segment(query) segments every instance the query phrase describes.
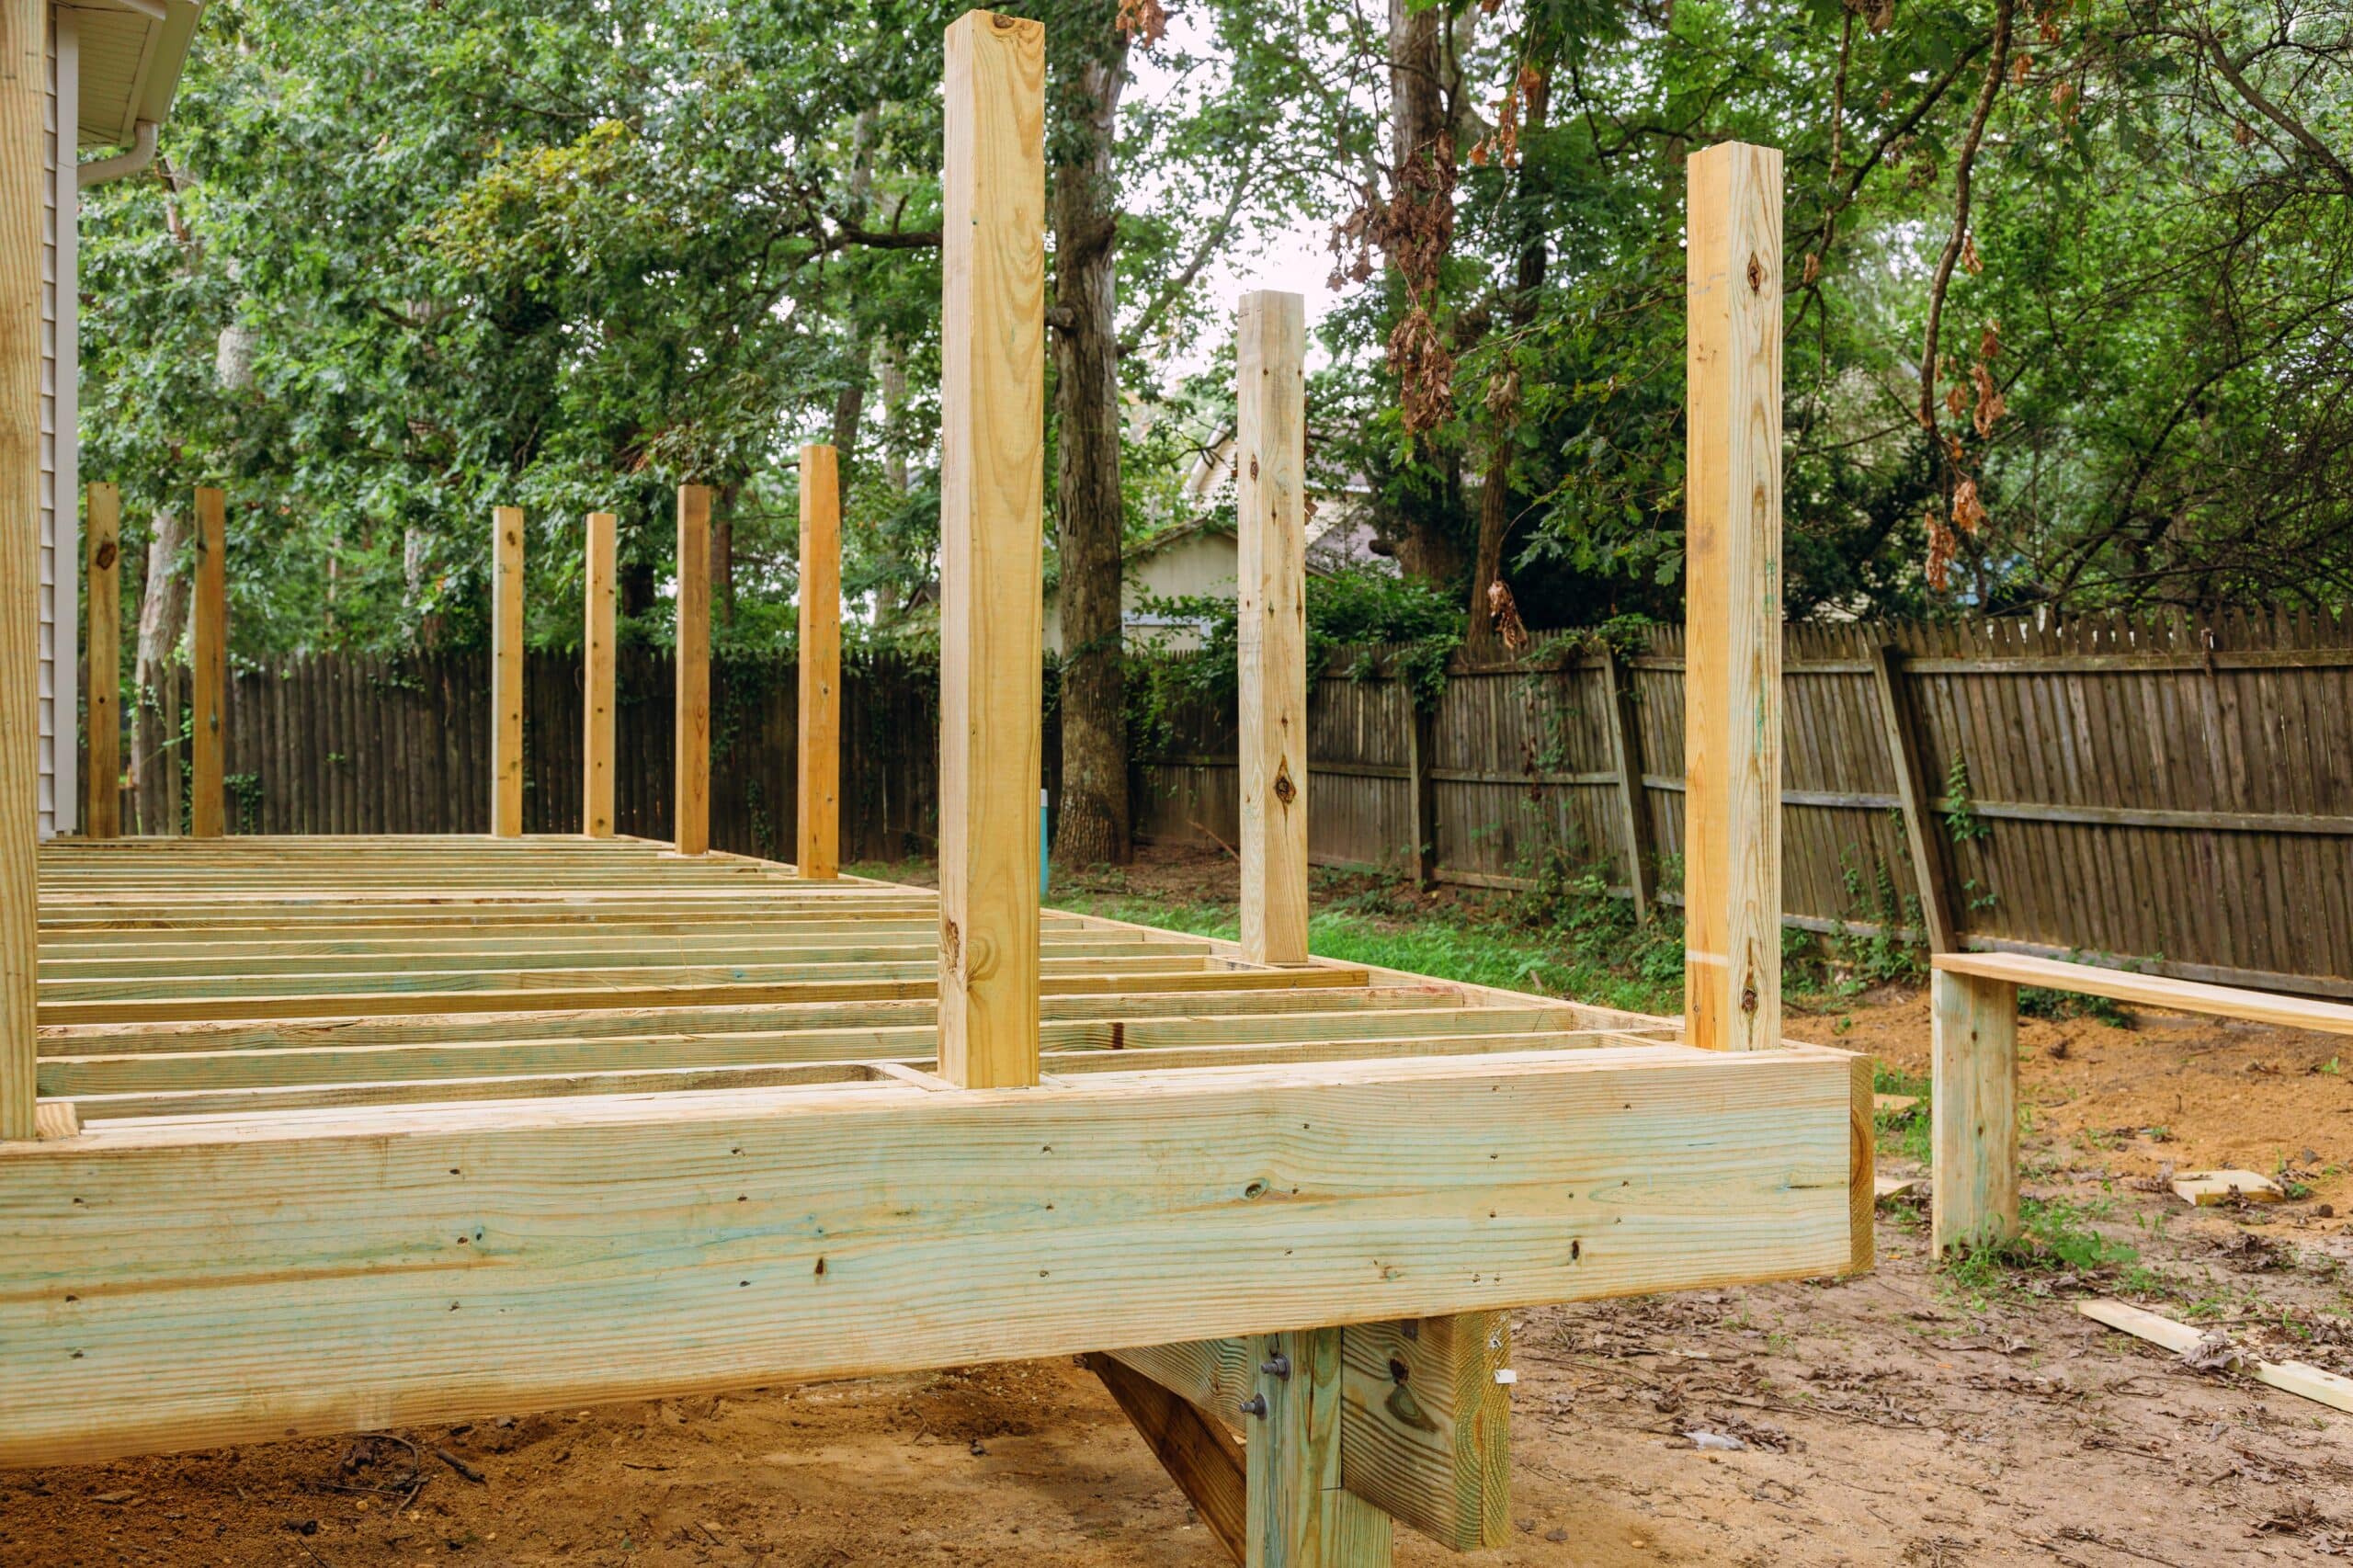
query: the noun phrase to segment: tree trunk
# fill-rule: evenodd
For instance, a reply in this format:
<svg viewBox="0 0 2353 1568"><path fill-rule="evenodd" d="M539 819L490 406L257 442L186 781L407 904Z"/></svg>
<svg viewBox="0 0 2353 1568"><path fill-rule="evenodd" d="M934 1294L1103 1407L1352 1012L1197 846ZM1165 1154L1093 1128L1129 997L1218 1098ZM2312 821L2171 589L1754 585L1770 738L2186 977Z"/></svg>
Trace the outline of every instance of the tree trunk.
<svg viewBox="0 0 2353 1568"><path fill-rule="evenodd" d="M883 475L892 496L904 501L909 491L909 478L905 454L902 446L904 414L907 394L904 351L896 341L886 338L881 348L880 381L884 424Z"/></svg>
<svg viewBox="0 0 2353 1568"><path fill-rule="evenodd" d="M1506 651L1491 610L1493 586L1503 579L1503 553L1515 509L1510 480L1520 406L1518 374L1507 349L1486 397L1489 424L1485 472L1481 494L1479 528L1472 570L1467 641L1472 658L1493 660ZM1505 340L1512 343L1534 320L1548 258L1547 240L1541 231L1523 218L1514 286L1505 307L1512 329ZM1545 131L1549 108L1549 74L1540 71L1527 82L1522 134L1532 141ZM1523 162L1516 176L1523 213L1528 212L1528 175Z"/></svg>
<svg viewBox="0 0 2353 1568"><path fill-rule="evenodd" d="M1125 862L1131 858L1123 683L1121 505L1115 273L1116 188L1111 163L1113 121L1125 77L1126 40L1122 35L1107 59L1085 65L1079 83L1086 107L1085 155L1054 170L1051 199L1056 238L1055 386L1063 667L1061 691L1062 800L1054 858L1070 866Z"/></svg>
<svg viewBox="0 0 2353 1568"><path fill-rule="evenodd" d="M132 748L135 809L139 833L174 836L181 831L181 717L184 695L184 668L177 657L186 632L191 585L177 568L188 537L183 513L168 508L155 512L147 556L135 657Z"/></svg>

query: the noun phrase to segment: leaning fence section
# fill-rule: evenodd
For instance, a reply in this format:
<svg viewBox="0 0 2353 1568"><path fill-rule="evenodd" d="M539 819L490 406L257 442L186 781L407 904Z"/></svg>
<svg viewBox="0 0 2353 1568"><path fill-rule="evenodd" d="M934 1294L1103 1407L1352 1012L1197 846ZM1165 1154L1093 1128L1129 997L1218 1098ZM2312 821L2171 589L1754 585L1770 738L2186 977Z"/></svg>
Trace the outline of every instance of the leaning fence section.
<svg viewBox="0 0 2353 1568"><path fill-rule="evenodd" d="M1791 627L1786 636L1783 760L1785 918L1810 931L1895 934L1938 951L1968 946L2131 960L2181 976L2353 996L2353 623L2312 613L2130 618ZM1597 875L1620 895L1677 904L1682 833L1683 641L1679 627L1617 638L1558 637L1506 666L1453 663L1435 699L1417 704L1392 650L1342 649L1318 678L1310 712L1312 852L1324 866L1380 868L1479 886L1524 887L1547 872ZM1140 826L1154 837L1233 842L1235 810L1230 717L1199 697L1171 710L1167 744L1141 765Z"/></svg>

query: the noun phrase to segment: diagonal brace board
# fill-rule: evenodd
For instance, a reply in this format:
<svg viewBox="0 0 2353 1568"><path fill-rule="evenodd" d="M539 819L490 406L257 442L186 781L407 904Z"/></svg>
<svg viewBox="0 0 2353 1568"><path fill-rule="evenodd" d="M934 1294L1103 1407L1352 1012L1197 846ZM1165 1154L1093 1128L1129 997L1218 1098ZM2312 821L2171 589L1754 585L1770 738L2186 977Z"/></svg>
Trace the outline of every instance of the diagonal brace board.
<svg viewBox="0 0 2353 1568"><path fill-rule="evenodd" d="M1090 1076L1059 1088L938 1094L888 1083L106 1123L75 1138L0 1148L0 1465L53 1462L607 1400L1361 1322L1841 1271L1853 1255L1850 1058L1814 1047L1732 1055L1666 1045L1576 1051Z"/></svg>

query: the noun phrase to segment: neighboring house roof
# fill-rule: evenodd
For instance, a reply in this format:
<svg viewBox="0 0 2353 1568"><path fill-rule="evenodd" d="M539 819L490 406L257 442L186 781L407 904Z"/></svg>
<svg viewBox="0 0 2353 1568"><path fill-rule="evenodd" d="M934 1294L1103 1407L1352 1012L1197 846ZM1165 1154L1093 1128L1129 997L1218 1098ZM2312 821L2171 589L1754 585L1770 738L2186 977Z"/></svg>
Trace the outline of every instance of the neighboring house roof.
<svg viewBox="0 0 2353 1568"><path fill-rule="evenodd" d="M58 7L74 11L79 37L80 94L77 116L77 146L85 150L128 145L135 140L141 121L162 123L168 115L202 6L191 0L77 0Z"/></svg>

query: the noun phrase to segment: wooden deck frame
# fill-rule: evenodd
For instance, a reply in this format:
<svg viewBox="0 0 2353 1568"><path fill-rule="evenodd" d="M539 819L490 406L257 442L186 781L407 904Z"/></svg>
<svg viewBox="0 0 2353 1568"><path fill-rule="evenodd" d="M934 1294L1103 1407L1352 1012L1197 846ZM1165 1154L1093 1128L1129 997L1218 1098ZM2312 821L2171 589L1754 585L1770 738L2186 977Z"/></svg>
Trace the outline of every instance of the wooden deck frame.
<svg viewBox="0 0 2353 1568"><path fill-rule="evenodd" d="M1343 1333L1341 1475L1358 1495L1408 1476L1381 1515L1472 1543L1493 1524L1463 1526L1459 1468L1350 1460L1407 1321L1545 1301L1846 1270L1870 1170L1854 1130L1854 1058L1815 1047L1719 1054L1675 1043L1668 1022L1316 960L1298 969L1247 965L1234 946L1050 911L1040 937L1049 969L1040 1088L954 1091L938 1078L932 895L849 877L815 882L741 857L679 858L649 842L563 837L62 841L43 850L43 1108L75 1108L77 1133L0 1149L0 1463L33 1463L722 1386L1356 1325ZM448 988L422 960L455 947L483 974L588 961L560 1009L504 1011L504 991ZM700 930L755 957L830 978L775 1003L757 985L704 983ZM68 1023L89 984L145 992L131 1021ZM1415 1368L1409 1385L1428 1410L1459 1378ZM290 963L325 976L316 997L284 991ZM201 898L159 906L153 890L196 881ZM421 1009L347 1011L346 996L374 996Z"/></svg>
<svg viewBox="0 0 2353 1568"><path fill-rule="evenodd" d="M972 12L948 29L943 514L942 892L795 872L706 845L708 494L680 487L678 816L673 843L520 834L520 512L498 512L494 828L486 837L65 841L40 852L37 1014L1 1043L0 1465L23 1465L1009 1358L1091 1352L1122 1405L1249 1568L1385 1563L1398 1521L1461 1549L1494 1543L1505 1513L1506 1310L1530 1304L1850 1271L1871 1257L1869 1067L1845 1052L1776 1040L1751 1006L1739 1051L1696 1049L1672 1021L1332 961L1038 908L1036 823L1042 298L1042 33L1037 23ZM1262 560L1290 572L1295 332L1257 296L1261 328ZM1257 659L1270 699L1299 684L1286 600L1271 591ZM1735 789L1711 868L1730 889L1762 829ZM1772 691L1734 647L1712 713L1771 712ZM1730 582L1773 538L1755 528L1711 568ZM1739 950L1749 909L1728 908L1727 950ZM1772 340L1753 301L1733 315Z"/></svg>

